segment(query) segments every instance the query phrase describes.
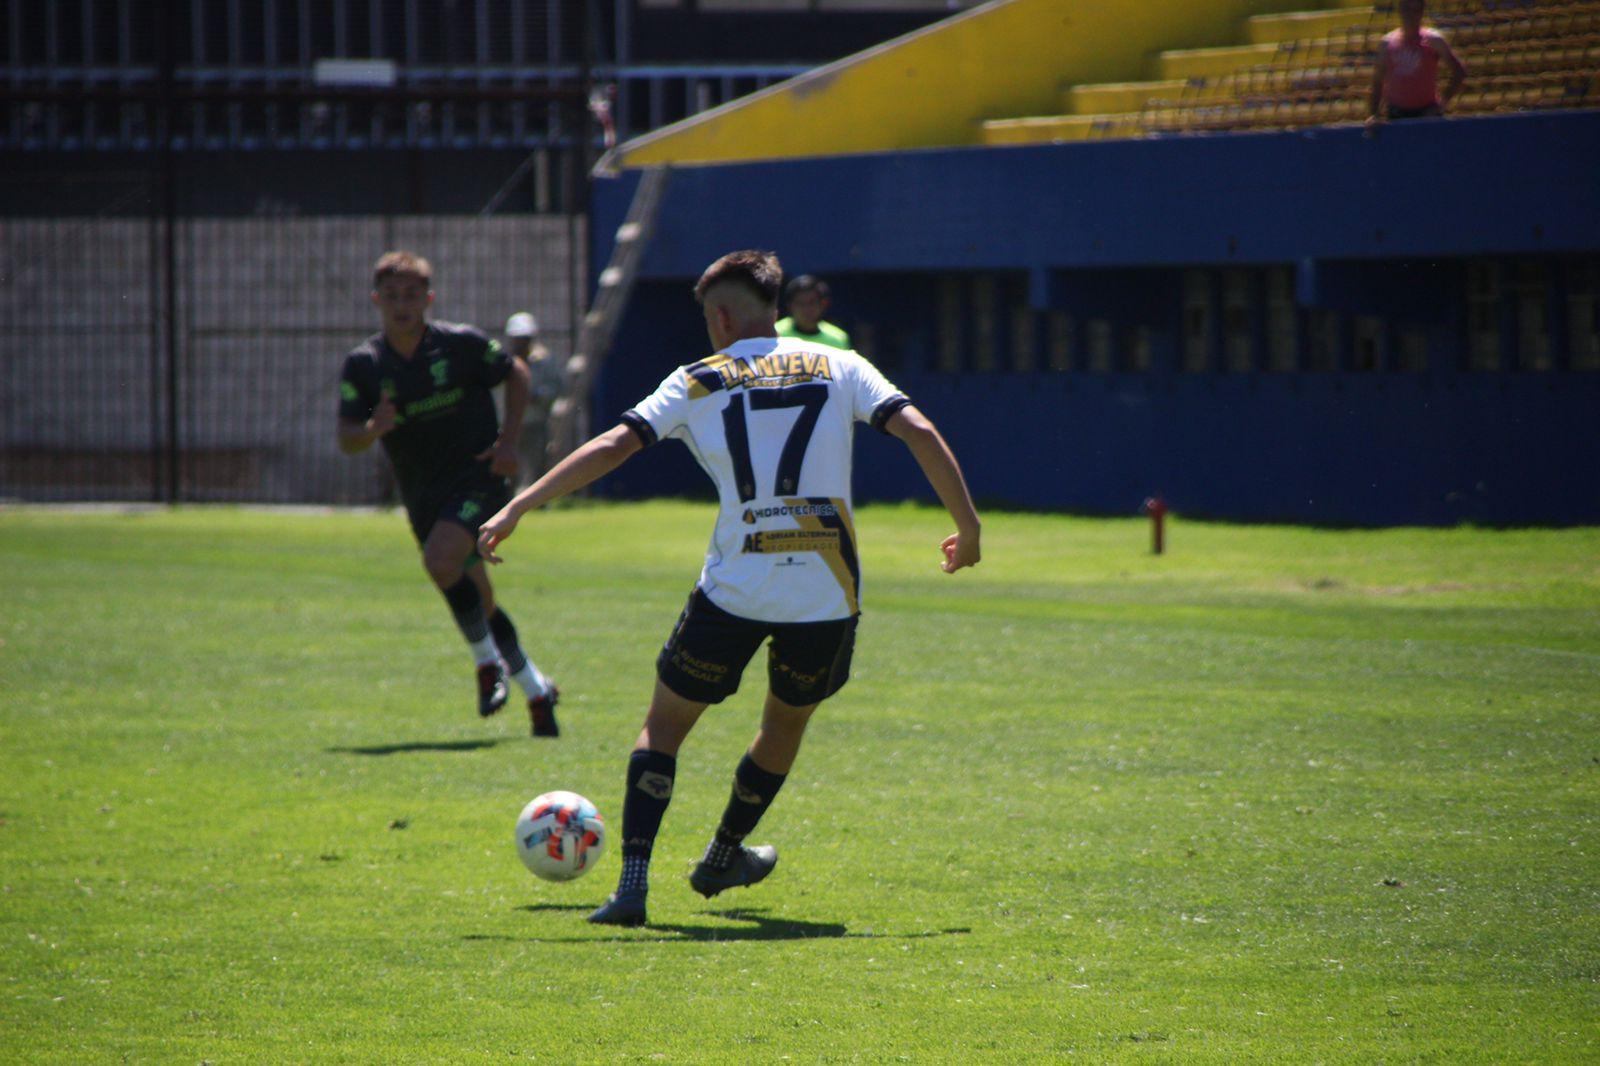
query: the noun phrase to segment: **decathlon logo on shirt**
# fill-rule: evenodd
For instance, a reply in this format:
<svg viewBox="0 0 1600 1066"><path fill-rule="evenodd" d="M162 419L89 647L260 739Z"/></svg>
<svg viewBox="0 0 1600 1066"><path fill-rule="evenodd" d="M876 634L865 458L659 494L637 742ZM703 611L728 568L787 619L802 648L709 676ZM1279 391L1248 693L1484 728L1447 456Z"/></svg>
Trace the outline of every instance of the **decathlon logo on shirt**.
<svg viewBox="0 0 1600 1066"><path fill-rule="evenodd" d="M753 524L760 520L781 517L835 517L839 513L837 505L830 503L819 503L800 505L779 505L745 509L741 518L747 524Z"/></svg>

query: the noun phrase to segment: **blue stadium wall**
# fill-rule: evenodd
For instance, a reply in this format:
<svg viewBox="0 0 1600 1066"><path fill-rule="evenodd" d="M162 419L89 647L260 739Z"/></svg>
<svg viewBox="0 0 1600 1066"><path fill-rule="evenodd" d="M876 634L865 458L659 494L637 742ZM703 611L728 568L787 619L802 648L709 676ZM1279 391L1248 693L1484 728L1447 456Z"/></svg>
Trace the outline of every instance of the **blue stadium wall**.
<svg viewBox="0 0 1600 1066"><path fill-rule="evenodd" d="M791 273L818 272L834 281L834 318L870 337L873 358L945 430L981 499L1024 507L1129 515L1153 492L1190 516L1338 524L1563 524L1600 522L1600 370L1571 350L1565 276L1593 270L1600 245L1600 111L1393 124L1374 139L1348 128L1025 147L960 149L676 169L634 293L596 395L594 423L602 427L650 391L671 368L709 353L689 287L707 262L735 247L776 249ZM1299 309L1297 369L1228 371L1219 351L1202 372L1186 361L1185 276L1289 271ZM1518 353L1518 305L1502 292L1488 312L1505 344L1468 359L1469 330L1484 330L1483 309L1469 307L1468 275L1477 263L1536 264L1548 295L1534 298L1546 326L1538 361ZM903 449L862 427L857 446L858 499L932 498ZM682 449L668 443L609 478L606 491L623 496L708 492L708 483ZM630 173L596 182L592 264L602 268L639 178ZM1331 361L1306 370L1307 316L1321 310L1332 324ZM963 278L985 278L994 302L988 313L964 312L947 294ZM1360 315L1376 327L1376 363L1352 363L1350 331ZM1087 359L1093 321L1112 333L1112 355ZM1259 298L1245 328L1263 367L1264 326ZM1219 349L1223 317L1213 291L1206 328ZM1051 369L1050 345L1073 352L1070 368Z"/></svg>

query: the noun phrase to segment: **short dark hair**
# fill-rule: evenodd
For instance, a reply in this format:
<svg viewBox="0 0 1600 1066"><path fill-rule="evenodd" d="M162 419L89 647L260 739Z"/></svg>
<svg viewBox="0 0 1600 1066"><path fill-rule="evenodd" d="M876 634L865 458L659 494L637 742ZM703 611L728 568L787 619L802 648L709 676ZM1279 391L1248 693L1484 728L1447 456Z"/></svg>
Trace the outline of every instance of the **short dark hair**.
<svg viewBox="0 0 1600 1066"><path fill-rule="evenodd" d="M829 286L823 279L811 274L802 274L790 280L785 287L785 300L792 299L796 296L808 292L814 292L823 299L827 299L830 294Z"/></svg>
<svg viewBox="0 0 1600 1066"><path fill-rule="evenodd" d="M737 283L769 305L776 306L782 278L782 268L776 253L757 250L743 250L726 254L710 265L700 277L694 289L696 301L703 303L707 292L713 287L726 282Z"/></svg>
<svg viewBox="0 0 1600 1066"><path fill-rule="evenodd" d="M431 266L425 258L413 252L402 250L388 251L380 257L374 265L373 286L375 290L386 280L393 278L414 278L423 282L425 286L431 285Z"/></svg>

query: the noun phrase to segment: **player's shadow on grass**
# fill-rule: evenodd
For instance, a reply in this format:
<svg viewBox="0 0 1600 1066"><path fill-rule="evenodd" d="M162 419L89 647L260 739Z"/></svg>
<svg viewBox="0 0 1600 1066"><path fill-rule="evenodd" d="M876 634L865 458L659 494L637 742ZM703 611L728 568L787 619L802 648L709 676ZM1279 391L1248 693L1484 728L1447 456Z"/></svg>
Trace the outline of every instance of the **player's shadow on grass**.
<svg viewBox="0 0 1600 1066"><path fill-rule="evenodd" d="M502 742L498 738L450 741L431 742L423 741L364 746L341 746L324 749L327 753L372 756L384 756L401 753L473 751L493 747Z"/></svg>
<svg viewBox="0 0 1600 1066"><path fill-rule="evenodd" d="M852 932L842 923L822 922L768 917L763 909L733 908L728 910L708 912L722 918L751 924L740 926L675 923L653 923L638 931L622 932L611 938L588 936L556 937L525 937L485 934L470 934L462 938L469 941L504 940L516 941L529 940L542 943L581 943L604 939L620 942L675 942L686 940L730 942L818 939L918 939L971 933L969 927L960 927L909 933L875 932ZM590 910L589 905L553 904L524 905L518 909L533 912Z"/></svg>
<svg viewBox="0 0 1600 1066"><path fill-rule="evenodd" d="M851 933L843 923L816 922L799 919L785 919L768 917L764 910L745 908L732 908L724 911L709 912L726 919L751 924L743 927L732 927L721 925L694 925L678 923L662 923L647 927L663 933L672 933L683 938L708 941L820 939L849 937Z"/></svg>

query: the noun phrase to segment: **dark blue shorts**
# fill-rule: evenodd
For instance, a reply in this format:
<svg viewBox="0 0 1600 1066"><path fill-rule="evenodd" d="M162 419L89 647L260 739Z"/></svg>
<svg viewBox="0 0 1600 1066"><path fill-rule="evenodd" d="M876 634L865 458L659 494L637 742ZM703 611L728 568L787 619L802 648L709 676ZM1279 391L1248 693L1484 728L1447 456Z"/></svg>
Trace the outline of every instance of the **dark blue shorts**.
<svg viewBox="0 0 1600 1066"><path fill-rule="evenodd" d="M837 620L806 623L763 622L735 616L716 606L699 588L695 589L657 660L657 677L675 693L694 702L719 703L737 691L744 669L762 643L770 638L768 653L768 677L772 694L790 706L809 706L834 695L848 680L859 615Z"/></svg>

